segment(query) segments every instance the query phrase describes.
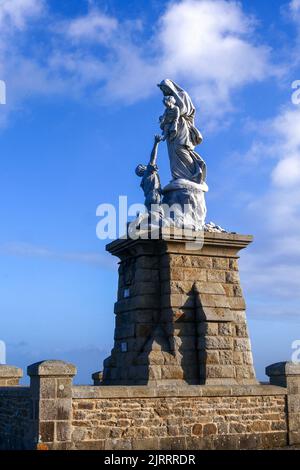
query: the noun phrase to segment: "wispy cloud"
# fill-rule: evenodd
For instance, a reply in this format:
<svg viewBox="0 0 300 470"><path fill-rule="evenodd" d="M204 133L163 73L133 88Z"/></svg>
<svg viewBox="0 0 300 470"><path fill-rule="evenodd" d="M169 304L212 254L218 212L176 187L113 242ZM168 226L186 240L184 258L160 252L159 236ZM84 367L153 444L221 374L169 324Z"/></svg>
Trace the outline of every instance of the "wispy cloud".
<svg viewBox="0 0 300 470"><path fill-rule="evenodd" d="M249 151L245 157L245 163L250 171L259 171L259 168L269 168L269 179L266 178L264 191L260 191L260 195L253 193L251 199L246 206L249 217L255 221L255 228L259 234L252 252L243 254L243 261L244 279L252 295L261 297L262 308L266 308L265 299L270 299L270 313L290 314L299 315L298 303L300 292L300 176L300 107L290 104L281 108L274 117L262 122L252 123L255 138ZM282 302L283 298L288 304Z"/></svg>
<svg viewBox="0 0 300 470"><path fill-rule="evenodd" d="M12 31L11 28L15 28L19 30L25 30L28 20L38 17L44 11L45 5L43 0L2 0L0 4L0 20L1 36L3 33L8 34L9 32L13 33L13 29Z"/></svg>
<svg viewBox="0 0 300 470"><path fill-rule="evenodd" d="M143 99L156 92L155 84L163 78L170 77L188 87L195 101L199 104L206 119L215 120L234 109L234 92L247 84L264 80L278 73L278 69L272 63L270 46L256 44L256 20L244 12L241 4L231 0L183 0L169 4L158 19L150 35L146 36L140 19L122 20L107 14L92 5L86 15L66 20L51 18L51 28L44 23L44 38L47 55L41 54L41 50L31 48L29 55L23 51L20 41L13 38L5 42L1 30L0 43L4 44L0 69L7 78L11 102L16 104L35 93L42 95L57 93L77 98L91 96L99 103L118 101L130 103ZM8 0L3 14L13 17L13 28L22 30L24 38L28 39L37 26L32 21L45 12L44 3L37 0Z"/></svg>
<svg viewBox="0 0 300 470"><path fill-rule="evenodd" d="M4 255L35 258L33 257L52 259L65 262L73 262L89 264L109 268L114 268L115 264L109 255L91 252L59 252L46 248L26 243L16 242L14 243L9 243L0 245L0 255Z"/></svg>
<svg viewBox="0 0 300 470"><path fill-rule="evenodd" d="M105 14L96 9L92 8L86 15L64 23L65 28L64 33L72 39L76 41L88 40L90 42L106 42L112 38L112 36L116 31L118 27L118 20L115 18Z"/></svg>

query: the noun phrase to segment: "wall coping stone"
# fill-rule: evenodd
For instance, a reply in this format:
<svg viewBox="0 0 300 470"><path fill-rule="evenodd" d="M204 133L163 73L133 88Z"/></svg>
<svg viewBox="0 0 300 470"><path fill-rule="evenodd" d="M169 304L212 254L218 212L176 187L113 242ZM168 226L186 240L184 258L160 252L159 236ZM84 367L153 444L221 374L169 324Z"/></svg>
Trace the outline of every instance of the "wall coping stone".
<svg viewBox="0 0 300 470"><path fill-rule="evenodd" d="M19 378L23 377L23 371L22 369L15 366L7 365L0 365L0 378L7 378L5 379L14 378Z"/></svg>
<svg viewBox="0 0 300 470"><path fill-rule="evenodd" d="M166 229L162 228L159 239L144 239L140 238L136 240L124 236L106 245L106 250L115 255L117 255L120 249L124 250L124 248L130 247L138 243L145 243L162 241L169 242L178 242L184 243L197 240L197 233L199 238L199 233L191 230L185 230L183 235L182 230L176 228ZM253 235L244 235L236 233L226 233L204 232L204 245L208 246L229 247L240 249L247 247L253 240Z"/></svg>
<svg viewBox="0 0 300 470"><path fill-rule="evenodd" d="M286 362L278 362L280 363L275 363L266 367L266 375L270 377L273 376L294 376L292 375L300 376L300 363Z"/></svg>
<svg viewBox="0 0 300 470"><path fill-rule="evenodd" d="M111 386L107 385L101 386L84 386L76 385L72 387L72 395L73 399L88 399L93 398L97 399L106 398L133 398L186 397L207 397L246 396L277 395L286 395L288 390L284 387L266 384L259 384L257 385L232 385L222 386L218 385L206 386L204 385L172 386L173 385L152 387L144 386Z"/></svg>
<svg viewBox="0 0 300 470"><path fill-rule="evenodd" d="M54 377L67 376L72 377L76 375L77 371L76 367L72 364L59 360L48 360L44 361L38 362L28 366L27 371L28 376L43 376Z"/></svg>

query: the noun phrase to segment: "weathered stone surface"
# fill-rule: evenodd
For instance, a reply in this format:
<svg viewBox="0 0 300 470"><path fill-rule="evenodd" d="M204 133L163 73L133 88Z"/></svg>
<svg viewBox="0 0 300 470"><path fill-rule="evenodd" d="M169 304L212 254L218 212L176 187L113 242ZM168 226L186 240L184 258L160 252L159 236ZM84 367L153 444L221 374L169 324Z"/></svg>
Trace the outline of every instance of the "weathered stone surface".
<svg viewBox="0 0 300 470"><path fill-rule="evenodd" d="M121 384L151 383L170 380L194 383L203 382L203 374L199 376L200 368L211 376L207 378L219 383L216 379L235 379L237 383L248 383L254 376L250 344L246 327L245 304L240 286L237 259L239 250L250 242L251 238L234 234L222 234L205 237L204 245L197 250L188 243L193 235L172 232L171 238L167 238L164 228L158 240L120 240L108 245L108 250L120 258L118 301L115 305L116 320L115 343L110 357L104 363L103 384ZM215 368L205 370L206 364Z"/></svg>
<svg viewBox="0 0 300 470"><path fill-rule="evenodd" d="M77 374L77 369L73 364L67 363L63 361L57 360L49 360L47 361L42 361L31 365L27 368L27 372L29 376L48 376L46 377L55 376L68 376L72 377Z"/></svg>
<svg viewBox="0 0 300 470"><path fill-rule="evenodd" d="M94 442L106 440L106 449L147 449L151 450L168 449L246 449L255 448L260 449L284 446L287 442L287 426L285 416L285 395L257 395L264 386L256 386L256 395L224 396L227 387L223 387L223 396L202 397L198 396L190 397L170 396L165 398L161 397L127 398L113 398L93 399L95 404L93 410L86 410L80 421L74 423L73 437L76 429L80 429L76 443L76 448L96 448ZM73 412L75 413L80 403L79 399L73 399ZM95 409L99 409L99 415L95 415ZM219 388L210 386L211 391ZM202 387L205 391L209 387Z"/></svg>
<svg viewBox="0 0 300 470"><path fill-rule="evenodd" d="M237 351L242 352L247 351L251 351L251 349L250 340L247 338L235 338L234 341L234 350Z"/></svg>
<svg viewBox="0 0 300 470"><path fill-rule="evenodd" d="M292 445L296 445L300 444L300 364L291 362L283 362L279 363L273 364L266 368L266 373L270 378L270 383L276 385L287 387L287 415L289 434L289 443Z"/></svg>
<svg viewBox="0 0 300 470"><path fill-rule="evenodd" d="M23 372L20 368L13 366L5 365L1 365L0 363L0 387L7 386L15 386L19 384L19 379L23 376Z"/></svg>
<svg viewBox="0 0 300 470"><path fill-rule="evenodd" d="M212 336L217 336L219 332L219 323L217 322L200 322L199 324L198 322L197 331L198 335L202 337L207 335Z"/></svg>
<svg viewBox="0 0 300 470"><path fill-rule="evenodd" d="M233 314L232 310L229 309L231 308L215 307L201 307L203 306L196 308L197 316L200 321L209 321L213 322L214 321L216 322L233 321Z"/></svg>
<svg viewBox="0 0 300 470"><path fill-rule="evenodd" d="M209 349L220 350L225 349L232 350L233 346L233 340L231 337L213 336L206 336L198 339L197 346L198 349L203 350Z"/></svg>

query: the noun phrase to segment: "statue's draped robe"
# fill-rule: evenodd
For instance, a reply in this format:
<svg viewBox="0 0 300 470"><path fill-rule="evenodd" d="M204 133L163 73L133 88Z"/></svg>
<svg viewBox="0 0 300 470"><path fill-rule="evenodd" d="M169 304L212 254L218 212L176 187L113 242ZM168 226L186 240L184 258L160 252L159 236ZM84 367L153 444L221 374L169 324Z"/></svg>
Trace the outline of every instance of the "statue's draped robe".
<svg viewBox="0 0 300 470"><path fill-rule="evenodd" d="M160 84L169 89L169 95L173 96L176 100L176 104L179 108L180 114L175 125L175 132L170 134L167 138L168 151L169 155L172 178L175 179L181 178L198 183L205 181L206 173L206 165L202 158L194 150L195 146L202 142L202 136L200 132L194 125L195 109L191 100L187 92L186 92L171 80L167 79Z"/></svg>

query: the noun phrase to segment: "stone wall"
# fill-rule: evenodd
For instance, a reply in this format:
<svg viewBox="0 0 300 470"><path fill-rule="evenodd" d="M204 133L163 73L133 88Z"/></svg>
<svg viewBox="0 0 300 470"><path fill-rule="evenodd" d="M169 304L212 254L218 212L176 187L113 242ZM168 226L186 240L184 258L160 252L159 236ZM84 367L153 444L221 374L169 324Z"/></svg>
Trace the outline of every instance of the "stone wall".
<svg viewBox="0 0 300 470"><path fill-rule="evenodd" d="M30 387L10 386L0 386L0 449L47 449L51 450L78 449L147 449L151 450L212 449L268 449L300 444L300 366L290 363L275 364L267 368L267 373L270 377L270 384L235 385L190 385L174 384L151 386L74 386L71 381L76 373L75 367L62 361L46 361L29 366Z"/></svg>
<svg viewBox="0 0 300 470"><path fill-rule="evenodd" d="M165 450L196 449L262 449L286 446L288 441L285 390L279 387L261 386L221 387L211 387L191 386L187 388L168 387L157 389L138 387L73 387L73 426L72 441L74 449L152 449Z"/></svg>
<svg viewBox="0 0 300 470"><path fill-rule="evenodd" d="M0 387L0 449L21 449L32 448L32 428L33 406L29 388L4 388Z"/></svg>

